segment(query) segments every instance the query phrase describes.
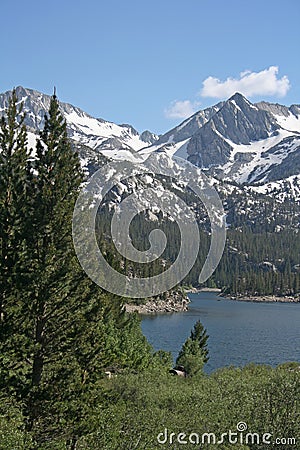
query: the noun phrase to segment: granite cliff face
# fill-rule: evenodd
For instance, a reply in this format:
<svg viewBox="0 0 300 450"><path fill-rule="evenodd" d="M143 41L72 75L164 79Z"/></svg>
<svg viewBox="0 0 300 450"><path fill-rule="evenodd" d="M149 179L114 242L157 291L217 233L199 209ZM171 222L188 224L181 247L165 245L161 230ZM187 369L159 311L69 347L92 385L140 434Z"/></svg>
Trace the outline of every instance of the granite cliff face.
<svg viewBox="0 0 300 450"><path fill-rule="evenodd" d="M220 179L241 184L259 184L283 180L295 175L299 175L300 135L300 105L286 106L264 102L253 104L240 94L236 93L226 101L219 103L213 107L198 112L164 135L160 137L153 147L154 151L163 151L186 158L192 163ZM149 148L140 152L149 152Z"/></svg>
<svg viewBox="0 0 300 450"><path fill-rule="evenodd" d="M258 109L246 100L242 95L237 93L226 102L223 105L211 118L208 122L201 127L192 137L187 147L188 159L198 166L206 168L225 164L229 160L231 153L234 148L230 143L240 145L247 145L253 141L258 141L267 138L279 128L279 126L272 115L267 111Z"/></svg>

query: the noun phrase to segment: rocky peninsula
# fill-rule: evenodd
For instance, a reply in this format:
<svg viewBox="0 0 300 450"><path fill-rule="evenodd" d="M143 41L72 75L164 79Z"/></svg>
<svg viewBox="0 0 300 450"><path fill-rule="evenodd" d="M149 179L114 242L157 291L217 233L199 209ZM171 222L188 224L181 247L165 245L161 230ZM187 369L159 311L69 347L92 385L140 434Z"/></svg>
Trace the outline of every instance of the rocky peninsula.
<svg viewBox="0 0 300 450"><path fill-rule="evenodd" d="M176 290L165 293L163 299L161 296L150 298L144 303L140 304L128 303L130 304L125 304L126 311L130 313L137 312L143 315L148 314L170 313L187 311L190 300L186 294L180 290Z"/></svg>

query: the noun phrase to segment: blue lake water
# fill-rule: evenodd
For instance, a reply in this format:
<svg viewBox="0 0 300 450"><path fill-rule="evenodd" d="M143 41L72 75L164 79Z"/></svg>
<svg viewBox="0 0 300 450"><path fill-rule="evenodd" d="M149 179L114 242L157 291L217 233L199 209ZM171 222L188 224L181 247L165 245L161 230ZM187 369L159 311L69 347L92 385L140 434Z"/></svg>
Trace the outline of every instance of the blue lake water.
<svg viewBox="0 0 300 450"><path fill-rule="evenodd" d="M300 304L290 303L266 303L240 302L219 298L216 293L208 292L200 292L202 293L189 295L191 301L188 312L165 314L144 317L142 321L142 331L156 350L160 349L171 351L175 359L182 345L188 336L195 322L200 319L206 329L209 336L208 343L210 358L205 370L209 372L221 367L230 365L241 366L251 362L275 366L281 363L289 361L300 361Z"/></svg>

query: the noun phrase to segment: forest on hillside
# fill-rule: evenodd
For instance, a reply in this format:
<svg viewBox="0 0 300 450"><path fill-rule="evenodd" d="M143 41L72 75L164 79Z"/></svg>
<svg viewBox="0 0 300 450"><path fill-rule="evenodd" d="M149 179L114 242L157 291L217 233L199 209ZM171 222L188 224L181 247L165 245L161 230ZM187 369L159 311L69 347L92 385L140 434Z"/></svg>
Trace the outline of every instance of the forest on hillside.
<svg viewBox="0 0 300 450"><path fill-rule="evenodd" d="M263 223L259 228L256 224L254 230L252 226L245 224L237 226L233 224L227 229L225 249L220 262L215 271L204 285L199 285L198 278L208 253L211 240L210 230L200 225L200 242L198 256L194 266L189 273L181 283L182 286L220 288L224 294L232 295L255 296L272 295L279 296L292 296L298 299L300 292L300 233L296 230L286 227L276 232L266 229ZM149 246L149 234L156 228L162 229L167 237L167 246L161 257L149 264L132 263L119 255L111 240L110 231L110 224L112 212L104 208L99 213L98 230L100 247L114 268L122 273L131 274L138 276L152 276L165 270L173 264L176 259L180 249L180 234L177 224L167 218L158 215L158 221L149 220L146 214L141 213L133 219L131 226L131 233L132 241L139 250L146 250Z"/></svg>

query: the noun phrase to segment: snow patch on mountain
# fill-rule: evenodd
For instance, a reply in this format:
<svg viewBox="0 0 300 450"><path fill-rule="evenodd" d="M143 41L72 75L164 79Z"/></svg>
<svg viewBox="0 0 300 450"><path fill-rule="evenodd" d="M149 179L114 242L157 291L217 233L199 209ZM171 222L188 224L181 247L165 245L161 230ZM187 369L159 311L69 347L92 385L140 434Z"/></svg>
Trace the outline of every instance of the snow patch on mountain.
<svg viewBox="0 0 300 450"><path fill-rule="evenodd" d="M242 144L238 145L227 139L222 138L233 148L227 163L221 167L222 171L224 175L223 178L230 181L235 181L241 183L248 183L255 182L258 175L265 172L274 164L280 164L286 157L288 153L296 150L300 142L296 141L291 146L283 146L276 154L268 151L279 144L287 137L291 136L290 132L282 129L274 135L262 140L250 142L250 143L246 145Z"/></svg>
<svg viewBox="0 0 300 450"><path fill-rule="evenodd" d="M297 116L291 113L290 112L288 116L280 115L275 115L276 120L279 125L284 129L294 133L300 133L300 116Z"/></svg>
<svg viewBox="0 0 300 450"><path fill-rule="evenodd" d="M272 182L268 182L260 185L254 186L249 186L247 189L251 191L272 196L282 201L288 198L292 198L297 201L300 201L300 175L292 176L285 179Z"/></svg>
<svg viewBox="0 0 300 450"><path fill-rule="evenodd" d="M70 137L76 141L78 141L94 149L98 148L101 152L101 146L104 145L104 147L109 146L111 142L107 140L115 139L112 143L113 151L117 148L123 149L124 146L129 149L138 150L148 145L141 138L137 131L129 125L118 125L114 123L94 118L81 111L72 110L73 111L65 115L66 120Z"/></svg>
<svg viewBox="0 0 300 450"><path fill-rule="evenodd" d="M166 153L170 158L174 156L180 157L186 160L188 156L187 151L187 146L190 139L189 138L179 142L168 142L162 145L154 145L144 148L138 152L138 154L145 158L149 156L152 152Z"/></svg>

